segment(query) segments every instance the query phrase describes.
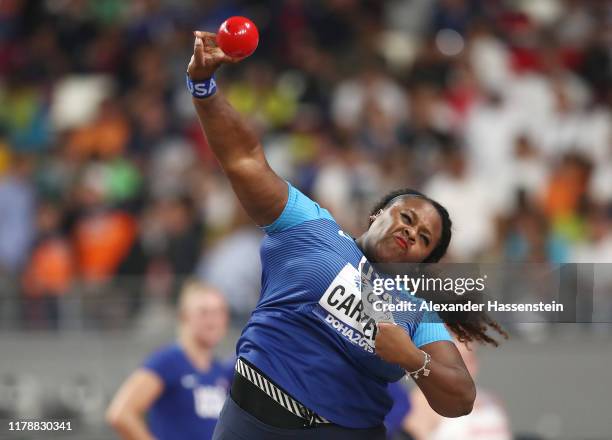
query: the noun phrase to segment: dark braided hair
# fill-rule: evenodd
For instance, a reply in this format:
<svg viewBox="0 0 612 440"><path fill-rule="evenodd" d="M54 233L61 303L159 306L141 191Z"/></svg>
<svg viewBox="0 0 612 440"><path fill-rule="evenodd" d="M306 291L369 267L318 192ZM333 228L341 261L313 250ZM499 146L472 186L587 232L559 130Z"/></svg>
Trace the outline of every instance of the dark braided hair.
<svg viewBox="0 0 612 440"><path fill-rule="evenodd" d="M449 312L441 311L437 313L441 319L457 338L459 342L464 343L476 341L482 343L498 346L498 342L487 333L490 329L507 339L508 335L499 324L483 311L457 312ZM442 230L440 239L432 251L422 263L436 263L446 254L452 235L452 223L448 211L439 203L420 192L413 189L406 188L387 193L373 208L370 215L374 216L381 210L386 209L396 198L404 196L421 198L432 204L440 216L442 223ZM418 294L418 296L428 301L436 303L459 303L467 301L467 296L452 295L451 299L446 294ZM369 224L374 223L371 218Z"/></svg>

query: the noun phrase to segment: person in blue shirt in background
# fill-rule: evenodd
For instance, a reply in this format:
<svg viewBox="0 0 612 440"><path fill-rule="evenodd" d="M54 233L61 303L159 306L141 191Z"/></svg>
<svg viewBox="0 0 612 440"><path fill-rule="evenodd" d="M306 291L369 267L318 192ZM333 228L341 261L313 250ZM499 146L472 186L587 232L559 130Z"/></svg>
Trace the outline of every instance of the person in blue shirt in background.
<svg viewBox="0 0 612 440"><path fill-rule="evenodd" d="M409 393L408 389L401 383L403 381L399 381L388 384L387 390L393 402L393 404L390 410L385 417L384 422L387 439L393 439L396 434L400 433L405 419L411 410L411 405L408 393Z"/></svg>
<svg viewBox="0 0 612 440"><path fill-rule="evenodd" d="M107 411L107 420L124 440L190 440L195 439L202 440L211 439L218 418L226 398L233 374L233 363L225 364L214 358L213 350L226 334L228 319L228 309L225 299L219 291L194 281L188 281L182 289L179 301L179 326L177 342L170 344L151 354L145 362L123 384L117 392Z"/></svg>

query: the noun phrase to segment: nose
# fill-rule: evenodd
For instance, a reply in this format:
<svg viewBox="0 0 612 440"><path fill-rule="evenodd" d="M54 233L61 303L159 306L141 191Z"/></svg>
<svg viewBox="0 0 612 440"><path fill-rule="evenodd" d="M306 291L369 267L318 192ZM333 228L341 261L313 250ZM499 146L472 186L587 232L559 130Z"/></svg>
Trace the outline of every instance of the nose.
<svg viewBox="0 0 612 440"><path fill-rule="evenodd" d="M416 241L416 233L413 228L405 226L403 231L405 236L406 236L407 240L411 242L411 243L415 243Z"/></svg>

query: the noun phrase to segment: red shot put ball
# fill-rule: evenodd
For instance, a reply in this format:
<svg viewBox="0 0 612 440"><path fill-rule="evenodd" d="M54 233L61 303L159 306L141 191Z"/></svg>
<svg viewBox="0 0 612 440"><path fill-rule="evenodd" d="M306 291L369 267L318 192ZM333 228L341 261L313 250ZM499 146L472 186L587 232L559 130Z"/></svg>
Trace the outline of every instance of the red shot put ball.
<svg viewBox="0 0 612 440"><path fill-rule="evenodd" d="M232 57L243 58L252 54L258 46L259 36L258 30L256 26L252 21L245 17L239 16L232 16L222 23L217 33L216 40L217 46L226 54Z"/></svg>

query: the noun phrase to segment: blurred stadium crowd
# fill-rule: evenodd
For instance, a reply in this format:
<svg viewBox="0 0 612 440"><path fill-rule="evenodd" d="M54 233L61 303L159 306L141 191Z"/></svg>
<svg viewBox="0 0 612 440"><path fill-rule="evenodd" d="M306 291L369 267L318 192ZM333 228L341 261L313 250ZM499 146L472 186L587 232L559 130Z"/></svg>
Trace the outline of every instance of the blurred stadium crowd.
<svg viewBox="0 0 612 440"><path fill-rule="evenodd" d="M194 274L224 289L235 314L246 315L257 302L260 272L258 257L260 233L241 212L202 135L184 84L184 72L192 50L194 28L214 31L226 17L237 14L251 17L261 29L260 47L251 58L218 74L221 89L258 131L274 169L332 212L348 233L358 234L365 227L370 206L387 191L401 187L416 187L448 207L455 226L449 261L612 262L612 6L599 0L437 0L222 1L158 0L5 0L0 3L0 263L3 303L15 306L4 312L2 326L55 327L68 306L61 300L78 294L88 325L113 328L131 321L147 302L172 298L182 277ZM101 299L113 298L117 307L99 307Z"/></svg>

